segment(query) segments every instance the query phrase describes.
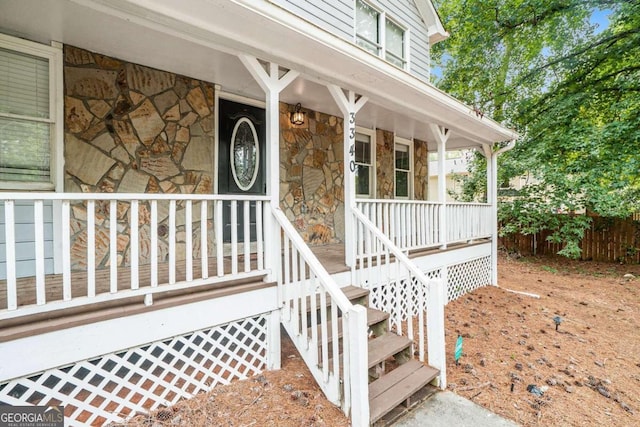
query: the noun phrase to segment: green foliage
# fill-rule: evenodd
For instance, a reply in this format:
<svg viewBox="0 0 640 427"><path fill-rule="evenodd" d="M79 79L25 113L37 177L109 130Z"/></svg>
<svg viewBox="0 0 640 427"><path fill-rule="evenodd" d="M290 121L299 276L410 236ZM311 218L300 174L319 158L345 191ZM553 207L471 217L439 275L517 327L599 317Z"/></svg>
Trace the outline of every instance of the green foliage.
<svg viewBox="0 0 640 427"><path fill-rule="evenodd" d="M519 232L530 234L545 229L552 230L551 241L566 243L560 254L575 257L580 255L579 243L585 228L589 226L589 217L577 215L558 215L558 212L590 211L605 216L623 217L640 208L640 51L640 1L604 0L443 0L434 2L452 38L433 47L433 63L442 69L442 77L435 81L436 85L460 98L478 110L517 130L522 137L515 148L500 157L499 182L506 183L516 177L527 177L522 189L503 194L499 214L504 234ZM473 163L470 177L461 177L463 184L462 200L482 200L486 186L486 163L479 155ZM588 20L594 9L611 10L610 26L599 33Z"/></svg>

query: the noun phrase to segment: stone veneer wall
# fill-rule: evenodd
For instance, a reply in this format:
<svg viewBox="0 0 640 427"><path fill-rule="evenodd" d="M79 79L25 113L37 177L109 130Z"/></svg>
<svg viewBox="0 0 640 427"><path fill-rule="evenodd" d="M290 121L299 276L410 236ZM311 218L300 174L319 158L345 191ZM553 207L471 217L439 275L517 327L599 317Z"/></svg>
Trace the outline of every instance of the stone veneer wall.
<svg viewBox="0 0 640 427"><path fill-rule="evenodd" d="M65 192L187 193L212 194L214 166L214 85L209 83L131 63L71 46L64 46L65 130ZM86 207L82 204L73 205L71 227L74 234L72 245L74 267L84 267L86 254ZM96 207L96 240L97 266L108 264L108 230L107 225L108 203L98 203ZM118 239L119 264L127 264L128 248L128 204L120 203L118 207L119 232ZM148 258L149 210L145 204L140 205L141 259ZM160 223L166 220L167 209L159 206ZM160 257L166 257L167 247L166 242L160 242Z"/></svg>
<svg viewBox="0 0 640 427"><path fill-rule="evenodd" d="M395 143L394 142L394 133L379 129L376 132L376 197L380 199L393 199L395 196L395 175L394 152Z"/></svg>
<svg viewBox="0 0 640 427"><path fill-rule="evenodd" d="M344 240L343 131L343 119L319 112L306 110L306 121L302 126L291 125L289 117L295 106L280 103L280 187L281 207L289 219L300 233L304 240L313 245L339 242Z"/></svg>
<svg viewBox="0 0 640 427"><path fill-rule="evenodd" d="M382 199L393 199L395 196L395 166L394 162L395 140L394 132L378 129L376 133L376 197ZM413 141L413 158L414 162L413 167L413 190L415 200L427 200L428 174L428 159L427 142L415 139Z"/></svg>
<svg viewBox="0 0 640 427"><path fill-rule="evenodd" d="M427 142L416 139L413 140L414 151L414 196L415 200L428 200L428 149Z"/></svg>
<svg viewBox="0 0 640 427"><path fill-rule="evenodd" d="M304 240L314 245L340 242L344 240L343 147L343 122L341 118L305 109L306 121L302 126L291 125L289 117L295 106L280 103L280 183L281 207L289 219L301 234ZM376 198L394 199L395 166L394 161L394 132L377 129L376 134ZM428 161L427 142L414 139L414 195L416 200L427 200L426 184L428 177Z"/></svg>

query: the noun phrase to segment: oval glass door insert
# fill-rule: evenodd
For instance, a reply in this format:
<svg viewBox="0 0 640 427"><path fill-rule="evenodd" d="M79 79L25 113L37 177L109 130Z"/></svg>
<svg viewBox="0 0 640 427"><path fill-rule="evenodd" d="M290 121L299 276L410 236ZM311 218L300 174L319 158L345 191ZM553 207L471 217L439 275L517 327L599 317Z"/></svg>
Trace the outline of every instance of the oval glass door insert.
<svg viewBox="0 0 640 427"><path fill-rule="evenodd" d="M257 176L259 165L259 150L257 132L252 122L248 118L244 117L238 120L235 125L232 133L230 150L232 175L238 187L244 191L248 191L253 185Z"/></svg>

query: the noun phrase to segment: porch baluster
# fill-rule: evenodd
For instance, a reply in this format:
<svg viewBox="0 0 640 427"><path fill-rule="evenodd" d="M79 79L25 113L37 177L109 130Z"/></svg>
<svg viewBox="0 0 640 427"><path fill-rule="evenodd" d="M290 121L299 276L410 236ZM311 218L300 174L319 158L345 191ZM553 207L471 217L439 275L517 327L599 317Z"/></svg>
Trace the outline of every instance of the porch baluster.
<svg viewBox="0 0 640 427"><path fill-rule="evenodd" d="M69 301L72 299L71 282L71 266L70 243L70 200L63 200L61 205L62 213L62 236L63 280L63 301Z"/></svg>
<svg viewBox="0 0 640 427"><path fill-rule="evenodd" d="M7 310L17 310L16 268L16 261L15 250L16 246L15 233L15 214L14 210L15 202L12 200L6 200L4 205L5 209L5 234L6 256L7 282Z"/></svg>
<svg viewBox="0 0 640 427"><path fill-rule="evenodd" d="M256 244L257 268L261 271L264 267L264 261L263 224L261 220L263 217L262 201L256 201L256 214Z"/></svg>
<svg viewBox="0 0 640 427"><path fill-rule="evenodd" d="M118 266L117 245L117 201L112 199L109 203L109 215L110 251L109 257L110 273L110 293L115 294L118 289L118 285L117 270Z"/></svg>
<svg viewBox="0 0 640 427"><path fill-rule="evenodd" d="M169 249L169 284L176 284L176 199L171 199L169 205Z"/></svg>
<svg viewBox="0 0 640 427"><path fill-rule="evenodd" d="M208 265L208 208L206 200L202 200L201 203L200 234L201 240L200 244L201 260L201 275L203 279L209 278Z"/></svg>
<svg viewBox="0 0 640 427"><path fill-rule="evenodd" d="M34 200L34 209L35 259L36 281L36 305L42 305L46 303L45 282L44 249L44 225L43 202L42 200Z"/></svg>
<svg viewBox="0 0 640 427"><path fill-rule="evenodd" d="M131 290L139 289L139 215L139 200L131 200L130 227L130 257L131 279Z"/></svg>
<svg viewBox="0 0 640 427"><path fill-rule="evenodd" d="M249 272L251 268L250 265L251 261L250 257L251 243L250 226L251 222L250 209L250 201L243 201L243 217L244 251L244 271Z"/></svg>
<svg viewBox="0 0 640 427"><path fill-rule="evenodd" d="M231 246L231 271L234 275L238 273L238 242L237 229L238 225L237 214L237 201L233 200L230 204L231 213L230 218Z"/></svg>
<svg viewBox="0 0 640 427"><path fill-rule="evenodd" d="M96 292L95 273L95 201L90 199L87 203L87 208L86 212L87 218L87 263L86 261L87 269L87 297L95 297Z"/></svg>
<svg viewBox="0 0 640 427"><path fill-rule="evenodd" d="M192 226L193 217L192 212L192 201L187 199L185 206L185 247L186 255L185 253L186 269L186 281L189 282L193 280L193 259Z"/></svg>
<svg viewBox="0 0 640 427"><path fill-rule="evenodd" d="M158 213L157 200L151 200L151 230L150 253L151 261L151 287L158 287Z"/></svg>
<svg viewBox="0 0 640 427"><path fill-rule="evenodd" d="M224 262L223 229L224 225L223 220L223 201L219 200L214 201L214 209L215 213L214 218L216 249L217 271L217 275L220 277L224 276Z"/></svg>

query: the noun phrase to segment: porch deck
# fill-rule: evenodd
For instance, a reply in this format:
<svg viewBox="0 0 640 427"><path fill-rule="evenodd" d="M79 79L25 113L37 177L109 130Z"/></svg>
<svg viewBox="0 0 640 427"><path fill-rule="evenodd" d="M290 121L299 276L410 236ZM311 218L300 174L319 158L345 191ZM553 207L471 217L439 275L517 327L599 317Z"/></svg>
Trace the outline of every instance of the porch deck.
<svg viewBox="0 0 640 427"><path fill-rule="evenodd" d="M88 323L111 319L198 301L245 292L275 285L275 283L267 283L255 277L249 277L193 287L189 286L173 288L153 294L153 305L146 305L144 295L135 295L115 300L103 301L22 316L3 320L0 327L0 342ZM35 277L25 277L17 280L17 289L18 307L36 304ZM47 304L63 302L63 274L58 274L45 275L45 287ZM71 272L71 290L73 299L87 297L87 287L88 273L84 271ZM110 269L95 269L95 295L110 294ZM131 268L122 266L118 271L118 292L129 289L131 282ZM139 288L149 287L151 282L151 265L142 265L138 267L139 275ZM169 263L158 263L158 282L169 283ZM186 261L176 261L176 283L186 281ZM210 258L208 263L209 277L217 277L216 258ZM0 282L0 303L6 303L7 297L6 279ZM201 271L201 260L193 260L193 271ZM230 270L230 261L226 256L224 260L225 272ZM256 259L251 259L251 266L255 269Z"/></svg>
<svg viewBox="0 0 640 427"><path fill-rule="evenodd" d="M236 294L275 285L275 283L264 282L262 277L251 277L208 284L197 287L187 287L168 290L153 295L153 304L149 306L144 305L144 295L135 295L127 298L84 305L9 319L4 319L0 327L0 342L71 326L81 323L89 323L151 310L155 310L184 303ZM349 271L344 262L345 249L343 244L332 244L310 248L330 274ZM17 278L17 299L19 307L36 304L36 277ZM45 276L46 301L49 303L63 300L63 274L51 274ZM73 271L71 275L71 293L74 299L87 297L87 287L88 273L84 271ZM109 268L95 269L95 291L97 295L110 292L111 277ZM131 283L131 267L119 267L117 274L118 291L130 289ZM151 264L138 266L138 284L140 288L149 287L151 283ZM175 280L179 283L187 280L187 271L186 260L176 261ZM169 283L169 262L158 263L158 283ZM208 277L218 277L218 263L216 257L209 257L208 262ZM0 280L0 304L6 304L7 298L6 280ZM223 257L224 273L231 271L231 257ZM202 272L202 263L200 259L193 259L193 272ZM249 262L251 272L257 270L257 261L253 255ZM244 265L244 256L238 255L238 264Z"/></svg>

